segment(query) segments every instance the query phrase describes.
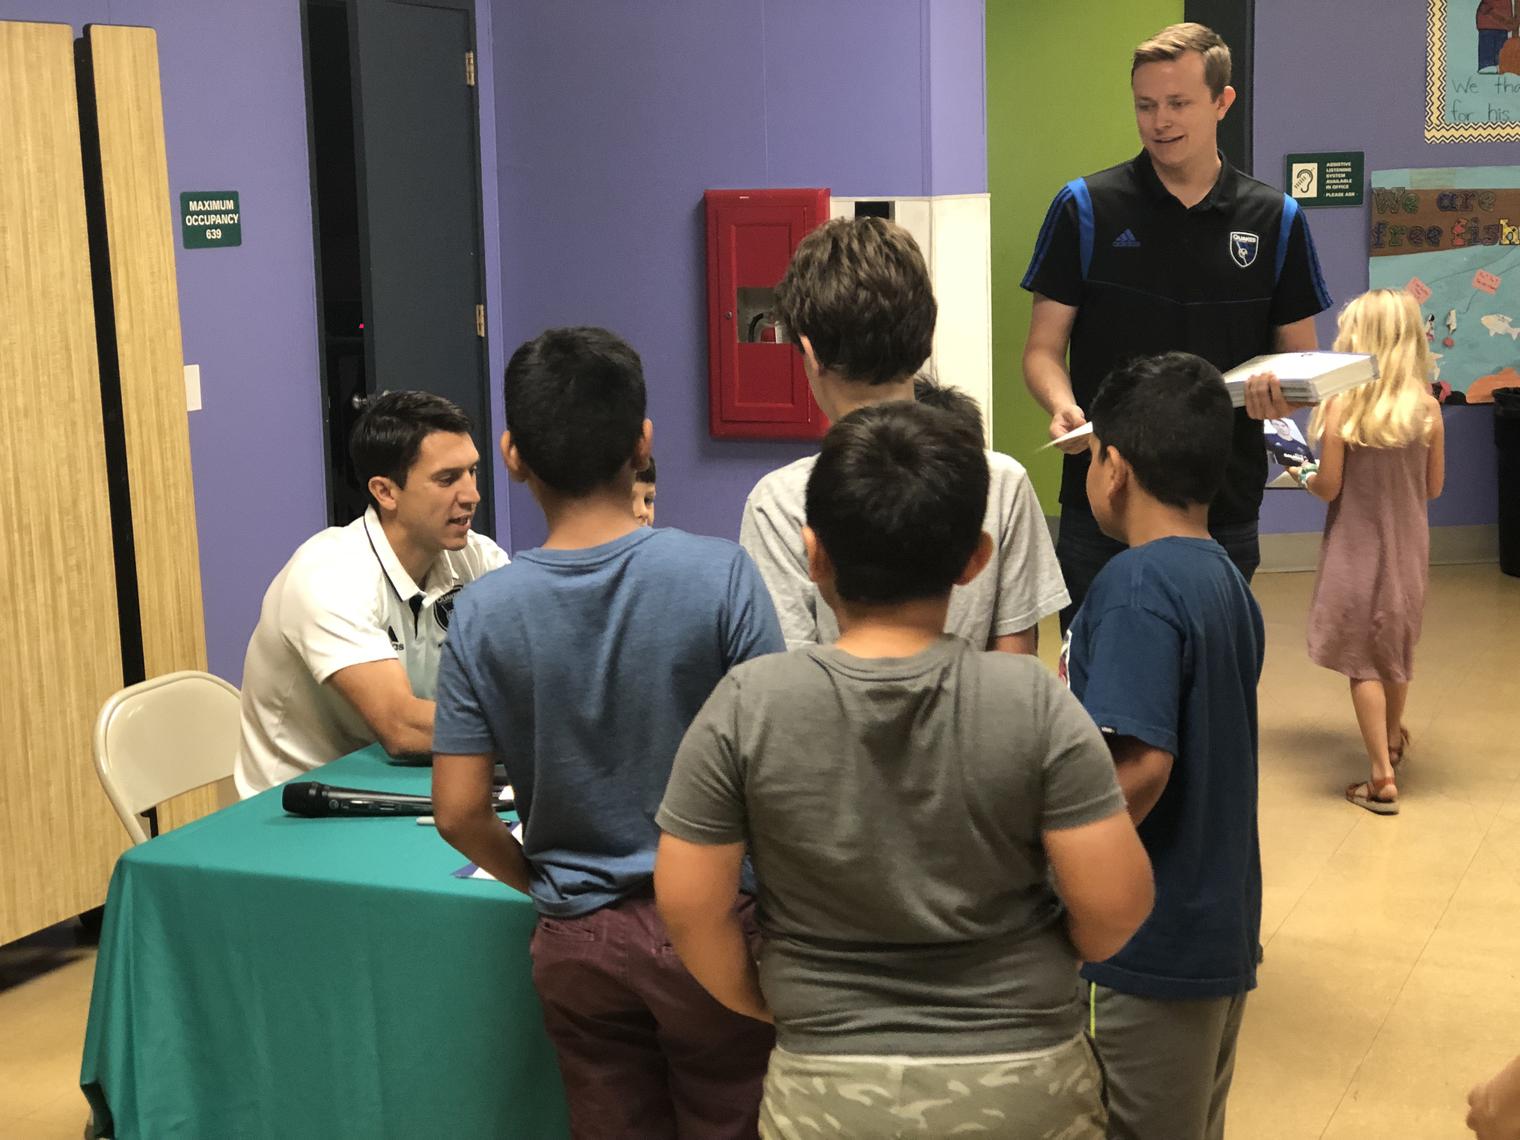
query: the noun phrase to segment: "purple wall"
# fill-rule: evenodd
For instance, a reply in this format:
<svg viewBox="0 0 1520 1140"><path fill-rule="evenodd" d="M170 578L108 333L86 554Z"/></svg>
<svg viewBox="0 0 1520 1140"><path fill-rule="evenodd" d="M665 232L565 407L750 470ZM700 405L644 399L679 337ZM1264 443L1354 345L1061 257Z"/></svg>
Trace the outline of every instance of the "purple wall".
<svg viewBox="0 0 1520 1140"><path fill-rule="evenodd" d="M703 190L715 187L829 186L837 195L922 195L986 191L981 0L674 0L657 6L590 0L575 5L497 2L493 9L506 349L552 325L600 323L626 336L644 357L660 472L660 523L733 538L747 491L762 474L811 450L808 444L714 441L708 437ZM543 539L542 517L521 488L513 488L512 547L520 550Z"/></svg>
<svg viewBox="0 0 1520 1140"><path fill-rule="evenodd" d="M927 60L927 122L929 157L929 183L925 193L940 195L987 191L988 185L987 165L986 48L983 2L930 2L923 7L929 48Z"/></svg>
<svg viewBox="0 0 1520 1140"><path fill-rule="evenodd" d="M1354 0L1331 5L1318 0L1277 0L1256 6L1254 173L1272 185L1282 186L1284 154L1302 151L1363 150L1367 171L1408 167L1513 165L1514 144L1426 144L1422 137L1425 61L1425 5ZM1431 508L1432 525L1488 524L1497 521L1496 454L1492 441L1491 408L1448 409L1446 493ZM1321 344L1329 345L1334 335L1334 316L1340 305L1367 288L1367 207L1306 210L1335 307L1318 321ZM1324 509L1306 495L1269 491L1260 517L1264 534L1316 530L1322 525Z"/></svg>

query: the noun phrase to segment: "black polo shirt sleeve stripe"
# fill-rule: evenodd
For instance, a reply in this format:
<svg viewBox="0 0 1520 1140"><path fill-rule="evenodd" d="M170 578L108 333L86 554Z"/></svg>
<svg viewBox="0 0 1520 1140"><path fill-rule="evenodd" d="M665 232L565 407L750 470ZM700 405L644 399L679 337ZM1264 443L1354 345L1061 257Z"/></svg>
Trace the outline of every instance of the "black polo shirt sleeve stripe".
<svg viewBox="0 0 1520 1140"><path fill-rule="evenodd" d="M1021 283L1023 288L1070 306L1079 306L1082 300L1083 286L1092 257L1093 218L1091 201L1084 179L1075 179L1060 190L1048 209L1028 268ZM1081 186L1080 198L1073 186Z"/></svg>
<svg viewBox="0 0 1520 1140"><path fill-rule="evenodd" d="M1284 193L1283 214L1279 229L1274 271L1274 280L1280 283L1295 222L1300 214L1296 200Z"/></svg>
<svg viewBox="0 0 1520 1140"><path fill-rule="evenodd" d="M1276 283L1271 311L1271 320L1274 326L1288 325L1323 311L1331 306L1331 298L1324 280L1306 218L1295 199L1285 194L1283 198L1283 212L1279 230L1276 259Z"/></svg>
<svg viewBox="0 0 1520 1140"><path fill-rule="evenodd" d="M1093 256L1095 224L1092 199L1085 179L1078 178L1067 184L1067 189L1071 192L1076 207L1078 222L1082 280L1086 280L1090 272Z"/></svg>

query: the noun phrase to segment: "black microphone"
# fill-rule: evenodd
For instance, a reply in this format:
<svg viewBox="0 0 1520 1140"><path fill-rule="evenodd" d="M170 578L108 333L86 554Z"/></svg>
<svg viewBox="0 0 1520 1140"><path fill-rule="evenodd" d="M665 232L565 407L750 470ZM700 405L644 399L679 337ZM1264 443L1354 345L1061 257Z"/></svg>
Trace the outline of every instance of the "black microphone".
<svg viewBox="0 0 1520 1140"><path fill-rule="evenodd" d="M312 781L285 784L282 793L282 807L290 814L313 818L340 816L425 816L434 813L431 797L333 786ZM493 788L493 809L498 812L515 809L513 797L499 788Z"/></svg>
<svg viewBox="0 0 1520 1140"><path fill-rule="evenodd" d="M344 815L361 816L418 816L431 814L433 809L431 797L332 786L308 781L286 784L282 793L282 806L287 813L307 817L323 817Z"/></svg>

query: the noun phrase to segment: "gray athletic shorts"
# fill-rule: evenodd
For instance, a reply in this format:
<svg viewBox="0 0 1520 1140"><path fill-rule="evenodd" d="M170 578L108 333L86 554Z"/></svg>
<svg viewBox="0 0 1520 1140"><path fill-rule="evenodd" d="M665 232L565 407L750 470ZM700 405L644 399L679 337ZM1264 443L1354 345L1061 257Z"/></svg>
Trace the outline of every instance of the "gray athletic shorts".
<svg viewBox="0 0 1520 1140"><path fill-rule="evenodd" d="M1237 1040L1247 997L1243 994L1214 999L1168 1001L1142 998L1083 982L1089 1006L1089 1029L1106 1077L1110 1140L1223 1140L1227 1100L1233 1075Z"/></svg>

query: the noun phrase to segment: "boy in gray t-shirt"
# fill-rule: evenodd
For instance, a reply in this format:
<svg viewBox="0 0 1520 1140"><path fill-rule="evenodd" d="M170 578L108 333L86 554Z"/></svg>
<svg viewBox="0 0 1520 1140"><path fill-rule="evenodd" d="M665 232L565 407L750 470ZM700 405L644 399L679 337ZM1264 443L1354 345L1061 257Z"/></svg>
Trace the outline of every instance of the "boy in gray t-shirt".
<svg viewBox="0 0 1520 1140"><path fill-rule="evenodd" d="M714 690L683 740L657 821L663 832L655 872L656 897L675 946L695 978L728 1007L778 1026L761 1112L762 1134L787 1138L801 1119L834 1117L839 1135L892 1135L911 1125L940 1136L977 1121L1001 1135L1101 1136L1104 1118L1097 1066L1082 1036L1074 980L1078 958L1102 960L1120 948L1151 910L1151 870L1125 809L1107 747L1093 724L1054 676L1031 658L979 650L944 631L951 589L974 579L990 559L991 539L981 528L989 478L980 442L944 411L895 402L856 411L831 429L808 483L806 541L812 578L841 623L840 640L740 664ZM763 945L757 965L732 914L746 849L754 861Z"/></svg>
<svg viewBox="0 0 1520 1140"><path fill-rule="evenodd" d="M940 403L944 390L916 374L931 353L937 308L927 268L913 237L900 227L877 218L835 219L804 237L776 291L776 309L803 356L805 373L821 409L835 422L859 407L918 398ZM1068 596L1040 505L1024 467L1009 456L988 450L989 486L982 526L994 545L987 571L952 591L945 629L979 648L1032 654L1037 648L1038 621L1068 605ZM810 579L802 538L805 490L816 457L807 457L769 473L755 485L745 504L739 540L757 564L774 601L788 648L831 642L839 635L836 615Z"/></svg>

